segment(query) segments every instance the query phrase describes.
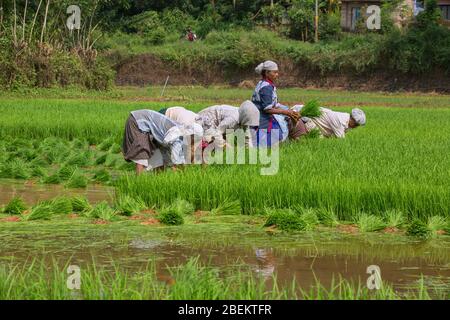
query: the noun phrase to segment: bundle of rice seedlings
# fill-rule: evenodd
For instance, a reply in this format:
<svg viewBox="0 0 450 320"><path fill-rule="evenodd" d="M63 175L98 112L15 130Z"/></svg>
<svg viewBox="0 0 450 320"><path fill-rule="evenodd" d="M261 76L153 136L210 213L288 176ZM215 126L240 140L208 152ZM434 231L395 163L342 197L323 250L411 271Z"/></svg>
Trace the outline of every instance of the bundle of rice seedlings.
<svg viewBox="0 0 450 320"><path fill-rule="evenodd" d="M88 152L83 152L81 153L75 153L69 156L69 157L66 162L66 164L70 165L74 165L82 167L83 166L87 166L91 164L91 160L90 153Z"/></svg>
<svg viewBox="0 0 450 320"><path fill-rule="evenodd" d="M26 179L30 178L31 175L30 170L28 166L23 160L19 159L16 159L8 163L9 166L10 178L19 179Z"/></svg>
<svg viewBox="0 0 450 320"><path fill-rule="evenodd" d="M314 230L317 225L319 225L320 222L315 210L312 208L302 208L299 212L301 215L302 220L305 222L305 230L310 231Z"/></svg>
<svg viewBox="0 0 450 320"><path fill-rule="evenodd" d="M31 212L30 213L26 215L22 215L22 219L25 221L38 220L49 220L52 215L52 211L51 207L47 202L43 202L32 208Z"/></svg>
<svg viewBox="0 0 450 320"><path fill-rule="evenodd" d="M161 209L158 215L158 219L162 224L171 225L180 225L184 224L184 219L182 215L177 211L174 209L170 207L166 207L166 208Z"/></svg>
<svg viewBox="0 0 450 320"><path fill-rule="evenodd" d="M320 129L316 129L318 128L314 129L310 131L303 136L303 138L310 139L315 139L320 138L322 134L321 133Z"/></svg>
<svg viewBox="0 0 450 320"><path fill-rule="evenodd" d="M124 161L116 168L120 170L131 171L135 171L135 164L132 162L128 162Z"/></svg>
<svg viewBox="0 0 450 320"><path fill-rule="evenodd" d="M146 208L146 206L142 199L138 198L133 198L127 195L121 197L116 200L115 207L118 213L125 216L130 216L135 213L137 213L141 211Z"/></svg>
<svg viewBox="0 0 450 320"><path fill-rule="evenodd" d="M426 240L432 237L433 233L431 229L429 229L428 225L424 222L419 219L415 218L409 225L407 229L407 235L415 237L424 240Z"/></svg>
<svg viewBox="0 0 450 320"><path fill-rule="evenodd" d="M41 156L37 157L31 161L30 160L30 165L33 166L47 167L48 166L48 162L42 157Z"/></svg>
<svg viewBox="0 0 450 320"><path fill-rule="evenodd" d="M50 206L52 213L57 214L68 214L72 212L73 211L72 202L70 198L63 196L61 197L55 198L55 199L51 201Z"/></svg>
<svg viewBox="0 0 450 320"><path fill-rule="evenodd" d="M334 227L338 225L339 225L339 221L338 217L334 211L333 209L329 208L330 209L321 208L317 210L317 216L321 224L328 227Z"/></svg>
<svg viewBox="0 0 450 320"><path fill-rule="evenodd" d="M84 188L87 186L88 182L87 178L78 170L76 170L70 178L65 185L68 188Z"/></svg>
<svg viewBox="0 0 450 320"><path fill-rule="evenodd" d="M104 164L107 158L107 154L106 153L102 155L95 160L95 164L98 165Z"/></svg>
<svg viewBox="0 0 450 320"><path fill-rule="evenodd" d="M31 170L31 176L34 177L45 177L47 173L46 171L43 167L39 166L33 166Z"/></svg>
<svg viewBox="0 0 450 320"><path fill-rule="evenodd" d="M11 176L11 169L9 165L9 163L5 162L7 163L4 163L0 164L0 178L10 178Z"/></svg>
<svg viewBox="0 0 450 320"><path fill-rule="evenodd" d="M405 224L406 220L404 215L401 211L395 210L389 210L384 213L384 220L386 224L386 227L393 228L399 228Z"/></svg>
<svg viewBox="0 0 450 320"><path fill-rule="evenodd" d="M77 166L72 165L68 164L64 164L57 172L57 174L63 182L69 180L77 169Z"/></svg>
<svg viewBox="0 0 450 320"><path fill-rule="evenodd" d="M30 161L34 159L38 156L38 154L36 150L29 148L21 148L23 149L19 149L17 155L21 157L23 159L27 161Z"/></svg>
<svg viewBox="0 0 450 320"><path fill-rule="evenodd" d="M302 109L301 112L301 116L304 117L321 117L320 104L317 100L310 100L312 101L308 101Z"/></svg>
<svg viewBox="0 0 450 320"><path fill-rule="evenodd" d="M26 209L27 211L27 207L25 203L21 197L14 197L14 198L10 200L10 201L3 209L3 213L7 214L16 215L22 214Z"/></svg>
<svg viewBox="0 0 450 320"><path fill-rule="evenodd" d="M56 172L55 174L47 176L44 176L43 180L42 178L42 183L47 184L58 184L62 182L61 178L60 177Z"/></svg>
<svg viewBox="0 0 450 320"><path fill-rule="evenodd" d="M104 165L107 167L115 167L116 163L122 158L120 156L113 154L107 154L107 156L105 160Z"/></svg>
<svg viewBox="0 0 450 320"><path fill-rule="evenodd" d="M114 142L115 141L111 138L109 138L105 140L97 146L97 149L101 151L106 151L110 149Z"/></svg>
<svg viewBox="0 0 450 320"><path fill-rule="evenodd" d="M74 212L79 212L77 213L86 212L92 210L92 207L89 202L85 197L79 196L77 197L73 197L71 200L72 207Z"/></svg>
<svg viewBox="0 0 450 320"><path fill-rule="evenodd" d="M105 169L100 169L94 172L93 180L97 182L100 182L105 183L110 182L112 178L110 172Z"/></svg>
<svg viewBox="0 0 450 320"><path fill-rule="evenodd" d="M306 224L301 215L297 213L290 209L270 209L266 211L268 217L265 223L264 227L275 226L281 230L288 231L302 231L307 228Z"/></svg>
<svg viewBox="0 0 450 320"><path fill-rule="evenodd" d="M93 208L93 209L86 213L86 216L91 218L100 219L107 221L113 221L117 219L117 212L112 209L108 204L106 201L102 201Z"/></svg>
<svg viewBox="0 0 450 320"><path fill-rule="evenodd" d="M361 232L371 232L378 231L385 228L387 226L386 225L382 218L377 216L361 213L363 214L359 214L355 220L355 222L358 226Z"/></svg>
<svg viewBox="0 0 450 320"><path fill-rule="evenodd" d="M77 139L72 140L71 145L74 148L80 149L84 149L88 147L88 142L86 140L82 140L75 138Z"/></svg>
<svg viewBox="0 0 450 320"><path fill-rule="evenodd" d="M439 231L445 230L445 227L446 229L448 223L447 219L441 216L431 216L433 217L429 217L427 223L428 229L431 230L432 233L436 235L438 232Z"/></svg>
<svg viewBox="0 0 450 320"><path fill-rule="evenodd" d="M119 144L115 143L114 142L110 148L109 147L109 152L112 153L117 154L122 152L121 146Z"/></svg>
<svg viewBox="0 0 450 320"><path fill-rule="evenodd" d="M211 214L216 215L237 215L242 213L242 210L241 205L239 200L237 200L225 199L224 201L220 203L217 207L211 210Z"/></svg>
<svg viewBox="0 0 450 320"><path fill-rule="evenodd" d="M195 208L193 204L183 199L179 199L179 198L172 203L171 207L175 210L182 215L187 215L192 214L195 210ZM236 212L236 208L235 209L234 207L233 212ZM239 209L240 211L240 207L239 205Z"/></svg>

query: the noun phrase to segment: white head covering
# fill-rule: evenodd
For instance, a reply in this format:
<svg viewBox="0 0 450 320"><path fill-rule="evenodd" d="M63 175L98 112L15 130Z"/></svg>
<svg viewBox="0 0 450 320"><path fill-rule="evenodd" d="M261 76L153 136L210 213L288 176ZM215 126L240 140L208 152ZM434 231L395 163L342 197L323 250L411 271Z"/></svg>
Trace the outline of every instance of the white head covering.
<svg viewBox="0 0 450 320"><path fill-rule="evenodd" d="M256 73L261 75L264 70L269 71L278 71L278 66L275 62L268 60L258 65L255 69L255 71Z"/></svg>
<svg viewBox="0 0 450 320"><path fill-rule="evenodd" d="M366 116L364 112L360 109L359 108L355 108L354 110L353 108L351 115L352 117L358 125L365 125L366 123Z"/></svg>
<svg viewBox="0 0 450 320"><path fill-rule="evenodd" d="M204 131L201 125L194 123L194 124L187 126L174 126L168 130L165 136L164 141L165 144L172 144L178 139L184 136L188 136L193 135L199 137L203 137Z"/></svg>
<svg viewBox="0 0 450 320"><path fill-rule="evenodd" d="M239 123L244 126L259 126L260 117L260 113L258 109L251 101L248 100L241 104L241 105L239 109Z"/></svg>

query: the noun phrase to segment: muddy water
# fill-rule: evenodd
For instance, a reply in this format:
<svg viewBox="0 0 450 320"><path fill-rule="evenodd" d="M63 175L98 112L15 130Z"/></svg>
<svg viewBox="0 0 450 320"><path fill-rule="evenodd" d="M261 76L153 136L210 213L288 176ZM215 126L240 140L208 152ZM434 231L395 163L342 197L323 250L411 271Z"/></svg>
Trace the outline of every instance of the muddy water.
<svg viewBox="0 0 450 320"><path fill-rule="evenodd" d="M319 235L315 236L275 238L260 232L250 233L241 233L237 231L216 233L203 231L187 233L180 237L179 231L175 232L161 229L149 232L145 229L133 231L103 226L94 228L90 226L65 226L61 225L55 236L55 230L42 228L33 231L30 226L22 229L7 230L0 228L0 263L10 261L26 261L29 257L55 258L62 263L70 262L81 266L89 265L94 258L96 265L111 269L112 263L123 268L134 270L145 267L148 261L155 261L157 269L158 276L164 279L168 276L167 267L178 265L185 262L191 257L199 257L202 262L224 269L239 265L249 268L254 274L266 278L270 284L272 275L276 275L280 284L290 284L294 278L299 285L306 288L314 284L316 277L323 284L327 286L341 275L345 279L365 282L369 276L366 272L369 265L380 266L382 279L400 290L415 285L423 274L429 287L435 286L450 292L450 241L441 239L426 244L385 238L353 236L328 237Z"/></svg>
<svg viewBox="0 0 450 320"><path fill-rule="evenodd" d="M40 201L52 199L58 196L67 195L73 196L74 195L81 195L86 196L91 203L97 203L104 200L110 202L113 195L114 189L99 185L90 185L85 189L67 189L60 185L47 185L37 184L32 181L27 181L23 182L15 180L0 179L0 206L9 202L14 196L21 196L28 205L34 205Z"/></svg>

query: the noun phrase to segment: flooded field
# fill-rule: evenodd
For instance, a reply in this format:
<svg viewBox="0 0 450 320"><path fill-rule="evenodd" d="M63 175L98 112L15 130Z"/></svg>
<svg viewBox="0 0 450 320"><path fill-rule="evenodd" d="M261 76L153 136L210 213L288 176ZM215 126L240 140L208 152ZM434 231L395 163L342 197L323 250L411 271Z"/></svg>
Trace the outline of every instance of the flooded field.
<svg viewBox="0 0 450 320"><path fill-rule="evenodd" d="M90 225L72 221L67 221L55 225L31 224L26 225L12 224L0 226L0 259L2 263L13 262L21 264L29 263L34 259L48 260L48 266L53 259L62 265L68 264L77 265L83 268L93 264L98 268L111 269L118 267L124 270L137 271L154 261L158 279L171 280L167 267L180 265L193 257L199 257L200 261L223 270L239 266L249 269L256 276L264 278L270 283L276 275L279 285L289 285L294 279L301 288L310 288L318 278L322 284L329 285L341 276L346 280L366 282L369 276L366 269L373 264L380 267L382 280L400 291L416 285L422 276L429 287L450 293L450 243L441 240L424 243L410 241L401 237L386 235L339 235L325 232L321 233L317 232L299 235L270 235L262 230L243 230L236 225L220 226L212 224L185 226L181 228L132 226L128 224L100 226Z"/></svg>

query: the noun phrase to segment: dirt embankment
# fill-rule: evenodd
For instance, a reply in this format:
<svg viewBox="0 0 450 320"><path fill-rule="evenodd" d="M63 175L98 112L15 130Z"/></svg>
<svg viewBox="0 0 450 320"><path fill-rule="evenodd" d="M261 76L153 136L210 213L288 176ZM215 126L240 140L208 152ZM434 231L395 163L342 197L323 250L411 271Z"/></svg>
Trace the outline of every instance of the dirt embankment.
<svg viewBox="0 0 450 320"><path fill-rule="evenodd" d="M318 72L309 70L293 64L289 61L280 61L280 67L282 72L279 86L286 87L345 89L371 91L414 91L450 93L450 76L441 71L419 75L395 73L382 70L370 73L360 74L345 71L323 75ZM154 85L163 85L169 75L169 85L211 85L226 84L238 86L252 86L258 78L252 69L244 70L226 70L217 65L211 65L205 66L200 70L196 68L174 66L152 55L142 54L125 59L116 65L117 74L116 79L116 85L135 85L139 86Z"/></svg>

